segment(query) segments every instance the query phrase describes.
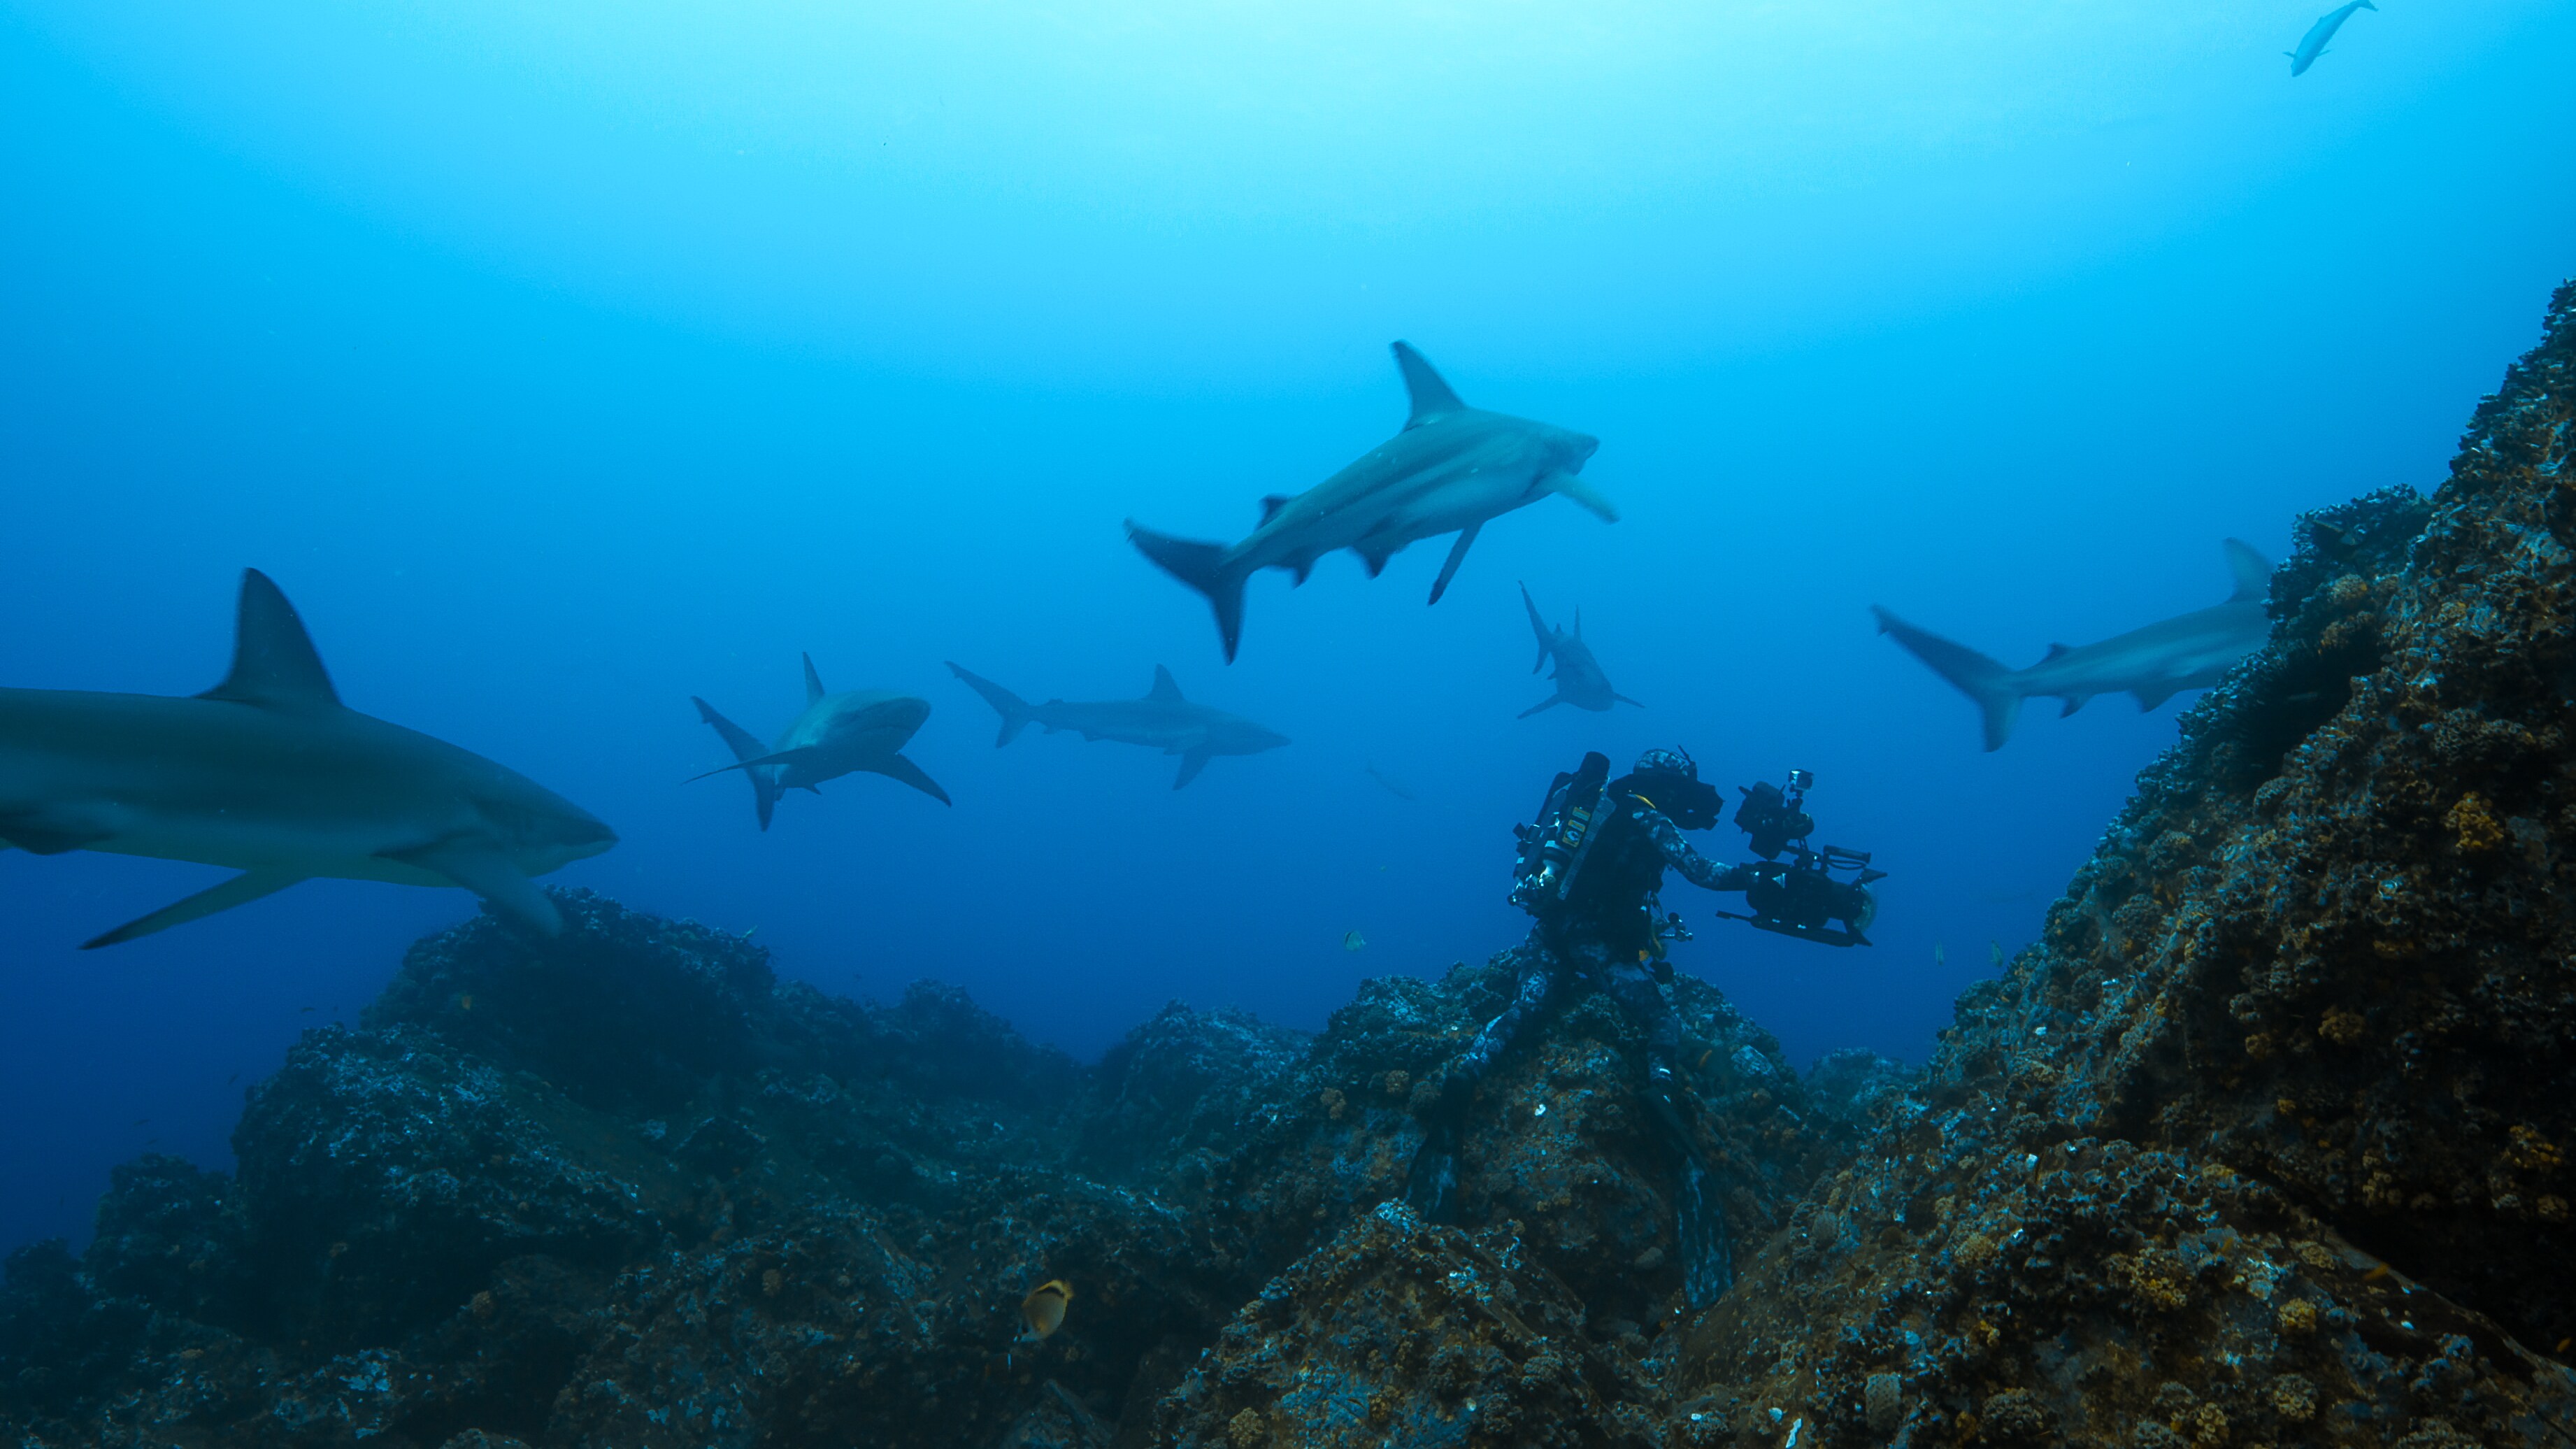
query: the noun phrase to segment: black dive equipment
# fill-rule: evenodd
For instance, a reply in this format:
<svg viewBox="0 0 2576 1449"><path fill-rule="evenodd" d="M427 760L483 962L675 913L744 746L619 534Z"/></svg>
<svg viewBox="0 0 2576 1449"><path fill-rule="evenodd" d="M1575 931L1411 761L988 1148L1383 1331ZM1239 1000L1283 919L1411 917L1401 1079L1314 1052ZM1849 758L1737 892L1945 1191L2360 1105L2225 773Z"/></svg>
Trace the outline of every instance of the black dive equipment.
<svg viewBox="0 0 2576 1449"><path fill-rule="evenodd" d="M1815 784L1812 772L1792 768L1785 788L1765 782L1738 788L1743 797L1733 822L1749 834L1752 851L1765 858L1744 868L1756 877L1744 890L1751 914L1718 913L1722 918L1742 920L1759 929L1835 946L1871 945L1864 933L1875 917L1876 898L1867 887L1887 874L1870 866L1871 854L1831 845L1811 848L1807 841L1816 826L1804 807L1806 791Z"/></svg>
<svg viewBox="0 0 2576 1449"><path fill-rule="evenodd" d="M1516 864L1512 902L1534 911L1566 900L1596 837L1604 808L1609 762L1600 752L1589 752L1574 772L1556 775L1542 804L1537 824L1514 826L1521 848Z"/></svg>

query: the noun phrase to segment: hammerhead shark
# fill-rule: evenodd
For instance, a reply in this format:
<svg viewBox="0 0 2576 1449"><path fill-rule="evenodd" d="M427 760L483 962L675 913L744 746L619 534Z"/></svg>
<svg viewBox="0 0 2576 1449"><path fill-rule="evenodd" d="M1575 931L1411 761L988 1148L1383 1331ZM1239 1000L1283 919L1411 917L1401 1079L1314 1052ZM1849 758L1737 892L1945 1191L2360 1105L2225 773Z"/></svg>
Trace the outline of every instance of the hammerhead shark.
<svg viewBox="0 0 2576 1449"><path fill-rule="evenodd" d="M2378 10L2372 0L2352 0L2346 4L2318 18L2293 51L2283 53L2292 60L2290 74L2294 77L2301 75L2324 53L2330 40L2353 14L2362 9Z"/></svg>
<svg viewBox="0 0 2576 1449"><path fill-rule="evenodd" d="M1608 522L1618 520L1613 506L1576 475L1598 446L1597 439L1550 425L1468 407L1412 346L1397 340L1392 349L1409 391L1411 412L1401 432L1303 494L1264 497L1261 525L1233 546L1174 538L1127 521L1127 537L1152 561L1207 597L1213 608L1228 662L1234 661L1240 640L1245 580L1260 568L1287 568L1301 585L1320 556L1345 547L1357 552L1374 579L1391 556L1414 541L1452 532L1458 533L1429 594L1438 603L1485 522L1554 493L1564 495Z"/></svg>
<svg viewBox="0 0 2576 1449"><path fill-rule="evenodd" d="M887 775L948 805L951 797L918 766L899 752L927 719L931 706L921 698L885 691L827 692L808 653L802 656L808 703L769 747L722 715L700 697L691 697L703 720L715 729L737 757L737 762L690 778L699 779L740 769L751 782L760 829L768 830L777 800L786 789L801 788L819 795L819 784L858 770Z"/></svg>
<svg viewBox="0 0 2576 1449"><path fill-rule="evenodd" d="M2228 539L2223 548L2236 585L2227 601L2082 647L2053 644L2040 663L2015 671L1986 656L1904 622L1884 608L1872 606L1881 630L1974 701L1983 713L1984 749L1994 751L2010 737L2024 698L2053 696L2064 701L2061 715L2071 715L2097 693L2132 693L2142 711L2153 710L2178 690L2217 685L2232 664L2264 643L2270 630L2265 604L2272 567L2253 549L2241 540Z"/></svg>
<svg viewBox="0 0 2576 1449"><path fill-rule="evenodd" d="M1289 739L1242 717L1187 701L1167 668L1157 664L1153 688L1140 699L1074 703L1054 698L1037 706L951 662L947 668L994 707L1001 718L996 747L1008 746L1024 727L1035 722L1047 732L1073 731L1088 741L1110 740L1156 748L1182 757L1173 789L1186 787L1214 756L1253 754L1290 744Z"/></svg>
<svg viewBox="0 0 2576 1449"><path fill-rule="evenodd" d="M344 707L296 611L269 577L252 568L241 577L233 665L220 685L193 697L0 688L0 843L47 855L85 849L226 866L240 874L84 943L86 950L124 942L259 899L310 877L330 877L469 889L504 917L549 937L562 930L560 912L531 879L616 844L611 828L563 798L482 756Z"/></svg>
<svg viewBox="0 0 2576 1449"><path fill-rule="evenodd" d="M1579 609L1572 633L1551 627L1542 618L1524 583L1520 586L1525 607L1537 638L1539 650L1533 673L1555 658L1554 693L1518 716L1523 719L1561 703L1592 711L1604 713L1620 702L1641 706L1638 702L1616 692L1582 637Z"/></svg>

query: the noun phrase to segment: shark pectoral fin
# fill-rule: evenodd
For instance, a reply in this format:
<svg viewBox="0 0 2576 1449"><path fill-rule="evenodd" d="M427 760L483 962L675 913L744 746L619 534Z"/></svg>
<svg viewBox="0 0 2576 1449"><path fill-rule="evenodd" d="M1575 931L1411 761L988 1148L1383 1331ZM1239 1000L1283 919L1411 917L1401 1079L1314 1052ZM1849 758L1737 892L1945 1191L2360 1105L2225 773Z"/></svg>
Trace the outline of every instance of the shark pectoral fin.
<svg viewBox="0 0 2576 1449"><path fill-rule="evenodd" d="M1583 507L1606 522L1618 522L1620 516L1614 505L1605 497L1577 475L1559 470L1548 475L1544 481L1545 486Z"/></svg>
<svg viewBox="0 0 2576 1449"><path fill-rule="evenodd" d="M801 747L743 759L734 764L690 777L687 783L736 770L752 770L773 766L792 766L814 756L815 750L811 747Z"/></svg>
<svg viewBox="0 0 2576 1449"><path fill-rule="evenodd" d="M83 943L82 949L95 949L121 943L229 909L269 895L308 878L292 871L247 871Z"/></svg>
<svg viewBox="0 0 2576 1449"><path fill-rule="evenodd" d="M1528 709L1521 712L1517 717L1525 719L1535 714L1565 702L1563 695L1553 695Z"/></svg>
<svg viewBox="0 0 2576 1449"><path fill-rule="evenodd" d="M2137 700L2141 712L2148 712L2152 711L2168 700L2175 691L2172 687L2158 686L2143 686L2130 691Z"/></svg>
<svg viewBox="0 0 2576 1449"><path fill-rule="evenodd" d="M946 804L954 804L946 792L915 763L899 753L890 756L883 762L862 767L906 784Z"/></svg>
<svg viewBox="0 0 2576 1449"><path fill-rule="evenodd" d="M1184 755L1173 785L1175 791L1188 785L1213 757L1212 751L1203 747L1190 749Z"/></svg>
<svg viewBox="0 0 2576 1449"><path fill-rule="evenodd" d="M420 848L381 852L386 857L443 876L478 895L495 913L546 937L558 936L563 928L560 913L539 886L489 843L455 836Z"/></svg>
<svg viewBox="0 0 2576 1449"><path fill-rule="evenodd" d="M1431 590L1428 602L1435 605L1442 597L1480 531L1482 524L1481 520L1462 529L1445 560Z"/></svg>

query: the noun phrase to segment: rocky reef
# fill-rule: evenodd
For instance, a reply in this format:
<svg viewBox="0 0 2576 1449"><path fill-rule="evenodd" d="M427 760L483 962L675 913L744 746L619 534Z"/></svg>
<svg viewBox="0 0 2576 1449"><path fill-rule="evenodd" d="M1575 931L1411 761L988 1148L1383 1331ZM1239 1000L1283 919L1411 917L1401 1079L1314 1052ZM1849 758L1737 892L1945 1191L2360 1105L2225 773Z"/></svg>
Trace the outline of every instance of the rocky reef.
<svg viewBox="0 0 2576 1449"><path fill-rule="evenodd" d="M1795 1073L1771 1038L1698 981L1677 981L1701 1151L1717 1170L1741 1277L1713 1309L1684 1309L1662 1150L1636 1094L1643 1050L1608 1001L1578 992L1482 1082L1460 1153L1461 1227L1422 1222L1402 1204L1403 1179L1443 1067L1512 989L1517 951L1428 980L1377 979L1314 1036L1171 1006L1092 1066L1032 1045L954 991L925 984L882 1006L783 982L749 941L567 892L565 936L540 942L488 917L418 944L359 1028L310 1031L246 1103L229 1177L149 1156L116 1171L86 1250L42 1243L11 1254L0 1290L0 1441L17 1446L387 1446L391 1449L878 1445L1011 1449L1933 1445L2576 1445L2576 906L2576 788L2566 734L2576 709L2576 286L2555 298L2544 341L2479 409L2448 481L2313 514L2273 587L2273 640L2195 707L2026 953L1969 993L1921 1071L1847 1052ZM1071 1292L1059 1330L1033 1332L1022 1296L1055 1279Z"/></svg>

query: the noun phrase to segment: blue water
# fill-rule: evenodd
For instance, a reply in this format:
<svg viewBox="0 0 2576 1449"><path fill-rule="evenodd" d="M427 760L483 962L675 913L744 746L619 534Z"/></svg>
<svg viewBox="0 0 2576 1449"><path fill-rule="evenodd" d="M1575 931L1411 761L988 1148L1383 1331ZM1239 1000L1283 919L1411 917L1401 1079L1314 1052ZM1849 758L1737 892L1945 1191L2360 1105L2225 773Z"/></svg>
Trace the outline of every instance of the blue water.
<svg viewBox="0 0 2576 1449"><path fill-rule="evenodd" d="M1806 1057L1849 1044L1920 1060L1957 991L2022 942L2175 724L2111 697L1981 755L1970 705L1870 630L1873 601L2015 663L2220 599L2222 536L2286 552L2293 513L2389 484L2436 485L2460 426L2576 262L2576 9L2539 0L2365 11L2296 82L2283 59L2323 0L2145 6L1179 4L250 3L208 6L0 3L0 679L13 686L193 693L223 672L238 569L268 570L299 606L350 705L490 755L603 815L624 843L552 879L759 935L786 974L881 997L924 975L959 983L1032 1036L1090 1056L1171 997L1315 1028L1366 974L1433 973L1512 943L1507 828L1581 751L1683 743L1726 785L1813 768L1821 838L1873 850L1889 872L1874 950L1832 951L1713 922L1719 899L1668 889L1701 930L1681 957ZM240 1096L306 1027L356 1017L413 939L472 912L464 893L323 881L107 953L75 944L216 879L210 868L98 854L0 857L0 1245L83 1228L108 1166L150 1147L221 1165ZM1586 475L1626 512L1614 527L1553 500L1492 524L1437 609L1422 603L1446 543L1419 545L1371 583L1348 555L1253 583L1242 661L1225 666L1205 606L1129 550L1119 520L1227 540L1400 425L1392 338L1419 345L1468 401L1601 437ZM903 688L935 705L910 753L956 797L953 809L868 775L788 798L764 836L738 779L680 782L728 760L691 694L767 735L800 706L799 650L838 688ZM1163 662L1189 693L1295 739L1173 791L1166 757L1034 732L1004 751L950 659L1036 699L1139 695ZM1513 583L1585 634L1636 711L1513 716L1545 695Z"/></svg>

